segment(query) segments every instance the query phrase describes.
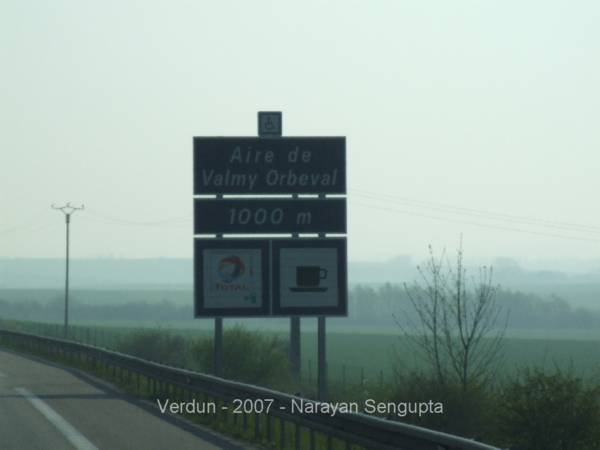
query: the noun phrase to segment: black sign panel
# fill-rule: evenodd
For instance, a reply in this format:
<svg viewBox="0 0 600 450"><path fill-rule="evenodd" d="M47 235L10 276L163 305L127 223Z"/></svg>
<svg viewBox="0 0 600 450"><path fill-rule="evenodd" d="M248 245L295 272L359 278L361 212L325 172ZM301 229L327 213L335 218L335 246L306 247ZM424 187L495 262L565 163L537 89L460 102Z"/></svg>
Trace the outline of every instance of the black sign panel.
<svg viewBox="0 0 600 450"><path fill-rule="evenodd" d="M347 316L347 243L345 238L334 238L332 239L284 239L271 241L271 262L273 274L272 298L272 314L280 316L296 315L309 316L330 315Z"/></svg>
<svg viewBox="0 0 600 450"><path fill-rule="evenodd" d="M197 238L194 242L194 271L195 317L201 318L216 317L317 316L326 315L347 316L347 238L315 239L311 238L289 239L231 239Z"/></svg>
<svg viewBox="0 0 600 450"><path fill-rule="evenodd" d="M247 137L194 137L194 194L304 194L316 193L331 194L346 194L346 184L345 137L293 137L271 138Z"/></svg>
<svg viewBox="0 0 600 450"><path fill-rule="evenodd" d="M251 234L258 233L265 234L288 233L346 233L346 198L280 199L266 198L236 199L203 199L195 199L194 206L194 234Z"/></svg>

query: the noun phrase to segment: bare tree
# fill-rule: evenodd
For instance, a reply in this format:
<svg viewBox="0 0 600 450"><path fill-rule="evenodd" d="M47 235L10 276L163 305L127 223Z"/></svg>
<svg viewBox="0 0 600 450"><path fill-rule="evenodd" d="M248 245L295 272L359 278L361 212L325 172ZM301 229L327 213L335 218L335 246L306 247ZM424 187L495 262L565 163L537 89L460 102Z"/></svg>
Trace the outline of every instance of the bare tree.
<svg viewBox="0 0 600 450"><path fill-rule="evenodd" d="M465 392L473 382L485 383L493 373L494 366L499 363L499 358L502 348L502 342L506 327L506 321L500 325L501 309L496 302L497 285L493 285L493 268L484 266L479 269L479 277L472 280L472 290L467 289L467 281L466 270L463 264L462 238L457 254L455 270L448 264L449 281L443 310L443 324L445 349L453 372Z"/></svg>
<svg viewBox="0 0 600 450"><path fill-rule="evenodd" d="M420 277L420 282L416 282L410 287L404 284L405 290L416 314L416 321L411 319L411 315L406 315L406 324L394 313L394 320L402 330L406 339L421 351L423 357L433 370L438 381L442 385L446 383L447 376L446 363L443 353L444 349L443 336L443 309L446 280L442 269L444 260L443 255L439 258L434 257L433 248L429 245L429 258L424 267L417 266Z"/></svg>
<svg viewBox="0 0 600 450"><path fill-rule="evenodd" d="M444 253L437 259L430 245L429 250L429 258L424 267L417 266L420 279L411 286L404 284L407 295L416 314L415 319L404 323L395 315L396 323L400 326L409 342L418 350L431 368L440 384L445 385L449 380L457 381L465 392L473 385L486 383L501 359L502 344L507 322L501 323L502 310L496 303L497 286L492 283L493 271L491 267L480 267L478 279L472 279L471 289L467 285L467 274L463 262L462 237L454 267Z"/></svg>

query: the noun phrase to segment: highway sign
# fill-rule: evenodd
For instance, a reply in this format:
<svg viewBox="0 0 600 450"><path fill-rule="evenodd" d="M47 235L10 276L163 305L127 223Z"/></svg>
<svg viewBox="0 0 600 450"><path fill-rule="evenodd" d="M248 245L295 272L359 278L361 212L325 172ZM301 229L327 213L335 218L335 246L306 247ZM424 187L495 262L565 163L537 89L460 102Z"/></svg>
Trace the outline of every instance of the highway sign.
<svg viewBox="0 0 600 450"><path fill-rule="evenodd" d="M311 198L291 199L257 198L241 199L237 198L217 199L197 198L194 202L194 234L246 234L259 233L264 234L287 233L346 233L346 198Z"/></svg>
<svg viewBox="0 0 600 450"><path fill-rule="evenodd" d="M272 241L272 257L271 261L273 277L272 302L272 315L310 315L314 316L333 315L343 316L347 315L347 287L346 238L333 238L329 239L281 239Z"/></svg>
<svg viewBox="0 0 600 450"><path fill-rule="evenodd" d="M268 315L270 310L269 261L269 244L268 240L234 239L196 239L194 243L195 303L195 317L241 316L253 316Z"/></svg>
<svg viewBox="0 0 600 450"><path fill-rule="evenodd" d="M346 184L345 137L285 137L277 138L243 137L194 137L194 195L215 194L346 194Z"/></svg>
<svg viewBox="0 0 600 450"><path fill-rule="evenodd" d="M281 137L282 133L282 112L258 112L258 135L262 137Z"/></svg>
<svg viewBox="0 0 600 450"><path fill-rule="evenodd" d="M310 239L203 239L195 239L195 317L206 317L285 316L294 315L300 316L347 315L347 289L346 238Z"/></svg>

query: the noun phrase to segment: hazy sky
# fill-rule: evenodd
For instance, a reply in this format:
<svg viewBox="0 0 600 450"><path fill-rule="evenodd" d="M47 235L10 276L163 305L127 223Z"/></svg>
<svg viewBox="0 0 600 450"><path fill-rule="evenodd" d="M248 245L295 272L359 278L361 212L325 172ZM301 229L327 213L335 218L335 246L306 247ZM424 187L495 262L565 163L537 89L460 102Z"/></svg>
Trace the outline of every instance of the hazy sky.
<svg viewBox="0 0 600 450"><path fill-rule="evenodd" d="M587 259L600 258L600 125L600 4L596 1L265 1L3 1L0 6L0 209L0 257L62 256L64 251L64 220L49 204L69 201L85 203L86 211L74 215L72 231L73 257L192 256L192 137L204 135L255 135L257 110L283 110L284 135L347 135L349 203L349 255L352 260L381 259L398 254L425 255L428 245L454 247L462 231L467 255L483 259L502 255L522 260Z"/></svg>

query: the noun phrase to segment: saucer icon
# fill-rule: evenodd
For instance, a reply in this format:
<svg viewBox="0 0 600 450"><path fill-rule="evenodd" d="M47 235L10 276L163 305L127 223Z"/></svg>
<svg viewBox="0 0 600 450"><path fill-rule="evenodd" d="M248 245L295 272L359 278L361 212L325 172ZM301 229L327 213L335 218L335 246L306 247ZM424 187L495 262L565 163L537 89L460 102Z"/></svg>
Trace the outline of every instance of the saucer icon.
<svg viewBox="0 0 600 450"><path fill-rule="evenodd" d="M329 288L320 286L321 280L327 279L328 273L327 269L317 266L296 266L296 286L289 287L290 291L299 293L320 292L325 292Z"/></svg>

